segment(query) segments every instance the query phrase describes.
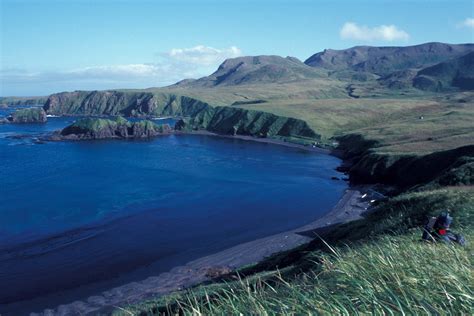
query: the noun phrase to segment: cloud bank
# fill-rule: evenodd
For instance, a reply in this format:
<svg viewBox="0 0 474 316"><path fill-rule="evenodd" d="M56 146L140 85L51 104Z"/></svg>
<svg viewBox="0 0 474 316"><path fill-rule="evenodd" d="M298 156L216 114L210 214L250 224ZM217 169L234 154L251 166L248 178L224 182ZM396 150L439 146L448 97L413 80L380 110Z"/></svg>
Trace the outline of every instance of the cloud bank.
<svg viewBox="0 0 474 316"><path fill-rule="evenodd" d="M363 25L362 26L352 22L346 22L343 26L340 31L340 37L346 40L369 41L367 42L376 41L386 41L390 42L400 40L405 41L409 39L409 34L393 25L383 25L372 27L370 27Z"/></svg>
<svg viewBox="0 0 474 316"><path fill-rule="evenodd" d="M460 23L459 22L459 27L464 27L474 29L474 18L466 18L465 20Z"/></svg>
<svg viewBox="0 0 474 316"><path fill-rule="evenodd" d="M217 49L212 47L208 47L201 45L190 48L175 48L168 52L167 56L172 59L192 64L209 66L219 63L228 58L232 58L237 57L242 55L241 51L238 47L232 46L228 48L222 49Z"/></svg>
<svg viewBox="0 0 474 316"><path fill-rule="evenodd" d="M44 94L67 90L86 89L142 88L169 85L186 78L198 78L209 74L216 69L218 65L226 59L241 56L243 52L236 46L220 49L202 45L189 48L174 48L166 52L157 54L157 61L150 63L124 64L118 65L98 65L60 71L47 71L33 72L26 69L0 69L1 95L21 95ZM36 86L36 90L30 88Z"/></svg>

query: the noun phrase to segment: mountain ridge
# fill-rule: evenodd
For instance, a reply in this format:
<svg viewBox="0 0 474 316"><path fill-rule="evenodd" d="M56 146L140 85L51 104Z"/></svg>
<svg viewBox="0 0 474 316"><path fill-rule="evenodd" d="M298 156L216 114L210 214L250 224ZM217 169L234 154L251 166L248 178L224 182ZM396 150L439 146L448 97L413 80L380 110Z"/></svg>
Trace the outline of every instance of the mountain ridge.
<svg viewBox="0 0 474 316"><path fill-rule="evenodd" d="M395 71L404 70L411 68L422 68L433 65L451 58L459 57L474 50L474 44L470 43L456 44L449 44L437 42L429 42L421 44L409 46L355 46L351 48L339 50L326 49L309 57L304 63L312 67L325 69L334 71L346 69L369 72L384 76Z"/></svg>

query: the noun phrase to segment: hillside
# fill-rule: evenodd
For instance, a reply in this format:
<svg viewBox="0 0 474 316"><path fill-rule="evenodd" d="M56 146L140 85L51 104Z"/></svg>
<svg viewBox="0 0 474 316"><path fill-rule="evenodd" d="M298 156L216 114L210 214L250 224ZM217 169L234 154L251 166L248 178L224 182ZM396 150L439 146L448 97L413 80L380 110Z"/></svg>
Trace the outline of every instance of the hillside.
<svg viewBox="0 0 474 316"><path fill-rule="evenodd" d="M464 90L474 90L474 51L463 56L451 59L447 61L423 69L419 71L413 81L413 85L417 88L424 90L437 91L450 90L454 88L458 88Z"/></svg>
<svg viewBox="0 0 474 316"><path fill-rule="evenodd" d="M298 81L317 78L325 78L325 74L304 64L299 60L293 57L267 56L248 56L229 59L223 62L215 72L209 76L190 81L182 81L177 84L178 86L195 87L209 87L264 83L281 83Z"/></svg>
<svg viewBox="0 0 474 316"><path fill-rule="evenodd" d="M357 46L352 48L341 50L337 50L327 49L322 52L314 54L305 61L306 64L312 67L325 69L333 71L348 70L373 73L383 76L398 71L413 68L422 68L433 65L451 58L462 56L469 52L474 51L474 44L463 44L425 43L425 44L403 47L385 47Z"/></svg>

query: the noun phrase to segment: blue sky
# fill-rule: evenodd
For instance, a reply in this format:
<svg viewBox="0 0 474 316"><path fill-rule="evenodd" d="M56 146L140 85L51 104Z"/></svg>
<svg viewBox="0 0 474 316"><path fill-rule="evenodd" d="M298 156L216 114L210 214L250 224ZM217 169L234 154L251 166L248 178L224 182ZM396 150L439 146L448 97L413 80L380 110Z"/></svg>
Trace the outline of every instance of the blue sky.
<svg viewBox="0 0 474 316"><path fill-rule="evenodd" d="M412 45L432 41L455 43L474 43L474 1L443 1L439 0L397 1L283 1L279 0L161 1L94 1L82 0L47 1L0 0L1 27L0 34L1 55L0 74L0 95L45 95L60 91L83 89L141 88L166 85L188 77L199 77L211 73L224 59L244 55L274 54L284 56L294 56L302 60L325 48L342 49L357 45Z"/></svg>

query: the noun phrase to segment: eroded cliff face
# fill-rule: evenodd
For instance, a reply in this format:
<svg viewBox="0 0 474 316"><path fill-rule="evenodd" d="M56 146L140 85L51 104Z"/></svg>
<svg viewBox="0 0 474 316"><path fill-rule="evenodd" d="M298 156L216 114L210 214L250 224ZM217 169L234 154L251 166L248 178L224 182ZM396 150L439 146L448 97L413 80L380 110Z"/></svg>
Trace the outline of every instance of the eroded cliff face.
<svg viewBox="0 0 474 316"><path fill-rule="evenodd" d="M121 117L113 119L87 118L81 119L63 129L56 137L59 139L78 140L97 139L124 138L147 138L169 133L171 133L172 129L168 124L158 125L150 121L146 120L132 123Z"/></svg>
<svg viewBox="0 0 474 316"><path fill-rule="evenodd" d="M187 118L177 126L182 130L205 130L219 134L232 135L245 135L261 137L272 137L276 136L306 138L316 140L320 138L303 120L279 116L265 112L248 110L231 107L213 107L206 103L190 97L171 94L161 93L110 91L95 91L91 92L81 91L54 94L49 97L44 107L47 113L57 115L117 115L138 117L155 116L174 116Z"/></svg>
<svg viewBox="0 0 474 316"><path fill-rule="evenodd" d="M103 116L131 116L135 117L158 116L174 116L179 115L186 116L190 116L208 106L210 106L206 103L192 98L172 94L128 91L76 91L59 93L49 96L43 108L48 114L59 115L82 115L86 116L90 115Z"/></svg>
<svg viewBox="0 0 474 316"><path fill-rule="evenodd" d="M7 123L45 123L47 120L47 116L44 110L41 108L35 107L37 108L33 108L21 109L14 112L4 121Z"/></svg>
<svg viewBox="0 0 474 316"><path fill-rule="evenodd" d="M189 119L181 122L177 124L177 128L183 130L205 130L219 134L230 135L244 135L260 137L274 137L278 136L285 137L308 138L313 140L320 139L320 135L316 133L309 127L305 121L297 119L279 116L269 113L230 107L209 107L199 112Z"/></svg>
<svg viewBox="0 0 474 316"><path fill-rule="evenodd" d="M357 183L380 183L394 185L404 189L416 186L427 185L431 186L462 185L470 185L474 184L474 145L465 146L449 150L437 152L425 155L382 154L374 150L378 145L377 143L366 139L359 135L346 135L338 139L340 142L340 148L346 152L346 158L352 159L353 164L348 171L352 182Z"/></svg>

